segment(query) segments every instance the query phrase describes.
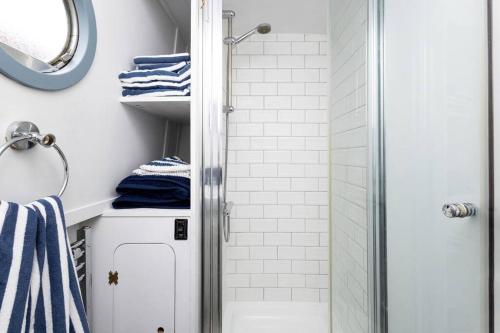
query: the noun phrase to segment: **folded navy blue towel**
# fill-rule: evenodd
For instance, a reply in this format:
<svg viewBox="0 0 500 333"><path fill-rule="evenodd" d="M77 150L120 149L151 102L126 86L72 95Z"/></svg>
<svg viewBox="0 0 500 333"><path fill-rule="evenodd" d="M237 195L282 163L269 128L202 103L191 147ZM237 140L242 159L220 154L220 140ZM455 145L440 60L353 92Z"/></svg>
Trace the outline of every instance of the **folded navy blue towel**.
<svg viewBox="0 0 500 333"><path fill-rule="evenodd" d="M164 199L160 199L155 197L151 197L142 195L131 195L127 194L121 196L114 201L112 205L114 209L122 209L145 208L172 209L190 209L190 201L188 200Z"/></svg>
<svg viewBox="0 0 500 333"><path fill-rule="evenodd" d="M139 208L152 208L175 209L186 209L190 208L190 178L171 176L141 176L133 175L124 179L118 186L116 190L121 196L113 202L114 209Z"/></svg>
<svg viewBox="0 0 500 333"><path fill-rule="evenodd" d="M168 176L145 176L131 175L121 181L116 190L118 194L127 195L140 195L157 198L164 199L190 200L190 179L184 177Z"/></svg>
<svg viewBox="0 0 500 333"><path fill-rule="evenodd" d="M189 53L177 53L179 54L161 55L139 56L138 56L134 58L134 62L136 65L143 64L167 63L175 63L183 61L189 61L190 57Z"/></svg>

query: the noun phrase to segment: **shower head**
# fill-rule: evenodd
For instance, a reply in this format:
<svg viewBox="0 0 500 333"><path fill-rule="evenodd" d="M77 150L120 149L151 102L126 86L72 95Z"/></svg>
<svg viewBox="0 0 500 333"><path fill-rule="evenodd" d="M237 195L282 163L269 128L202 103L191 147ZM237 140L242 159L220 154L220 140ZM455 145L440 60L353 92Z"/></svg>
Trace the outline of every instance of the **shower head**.
<svg viewBox="0 0 500 333"><path fill-rule="evenodd" d="M271 25L267 23L261 23L263 24L259 24L256 29L259 34L266 34L270 32L271 30Z"/></svg>
<svg viewBox="0 0 500 333"><path fill-rule="evenodd" d="M238 37L228 37L224 39L225 44L231 45L235 46L255 33L264 34L268 34L271 30L271 25L267 23L263 23L261 24L244 34Z"/></svg>

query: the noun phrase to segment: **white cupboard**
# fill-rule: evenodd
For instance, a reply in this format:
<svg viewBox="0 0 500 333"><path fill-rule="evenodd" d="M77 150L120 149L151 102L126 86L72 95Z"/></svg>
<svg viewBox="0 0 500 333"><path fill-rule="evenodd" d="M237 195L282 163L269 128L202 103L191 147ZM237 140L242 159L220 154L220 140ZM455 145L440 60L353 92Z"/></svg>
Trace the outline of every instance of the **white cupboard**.
<svg viewBox="0 0 500 333"><path fill-rule="evenodd" d="M140 209L136 210L114 211L105 212L92 227L92 298L93 308L92 333L113 333L134 332L155 333L158 327L163 327L167 333L188 333L195 332L197 323L196 315L199 302L196 295L199 278L194 272L198 271L196 256L197 247L190 223L189 211Z"/></svg>

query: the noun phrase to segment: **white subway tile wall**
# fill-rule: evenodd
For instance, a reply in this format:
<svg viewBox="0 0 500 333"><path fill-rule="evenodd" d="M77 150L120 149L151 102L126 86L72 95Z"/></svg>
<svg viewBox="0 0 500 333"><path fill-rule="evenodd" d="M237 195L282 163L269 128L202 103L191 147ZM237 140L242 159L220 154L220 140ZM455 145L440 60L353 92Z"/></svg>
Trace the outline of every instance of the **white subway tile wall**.
<svg viewBox="0 0 500 333"><path fill-rule="evenodd" d="M331 294L332 304L332 331L336 333L349 333L368 332L367 263L367 157L367 127L366 88L367 0L330 0L330 69L330 106L331 192L331 228L332 246L331 250L332 270ZM310 280L311 285L326 283L321 280Z"/></svg>
<svg viewBox="0 0 500 333"><path fill-rule="evenodd" d="M329 297L328 232L328 108L326 101L328 76L320 74L328 67L327 48L327 36L318 34L271 34L264 36L255 36L238 46L235 51L233 66L235 75L233 97L236 111L230 115L228 183L228 198L236 203L232 216L232 238L226 249L224 293L226 300L247 301L300 301L327 302Z"/></svg>

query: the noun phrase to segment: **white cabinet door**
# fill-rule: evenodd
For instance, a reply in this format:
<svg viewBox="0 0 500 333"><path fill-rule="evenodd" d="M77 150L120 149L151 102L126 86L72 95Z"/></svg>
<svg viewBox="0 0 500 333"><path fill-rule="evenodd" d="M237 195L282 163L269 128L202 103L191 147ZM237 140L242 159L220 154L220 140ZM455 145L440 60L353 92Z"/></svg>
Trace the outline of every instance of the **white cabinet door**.
<svg viewBox="0 0 500 333"><path fill-rule="evenodd" d="M103 216L92 227L92 308L93 312L92 333L155 332L160 325L169 333L188 333L196 333L199 327L198 316L199 299L196 292L200 282L199 266L194 258L194 253L200 246L194 242L193 231L196 227L190 224L188 240L175 240L175 219L190 219L186 217L167 217L143 216L139 217ZM109 271L118 273L118 284L109 284Z"/></svg>
<svg viewBox="0 0 500 333"><path fill-rule="evenodd" d="M175 322L175 253L169 245L163 244L122 244L114 251L114 271L118 273L118 281L113 290L113 333L134 332L149 332L154 333L160 325L167 332L174 332Z"/></svg>

